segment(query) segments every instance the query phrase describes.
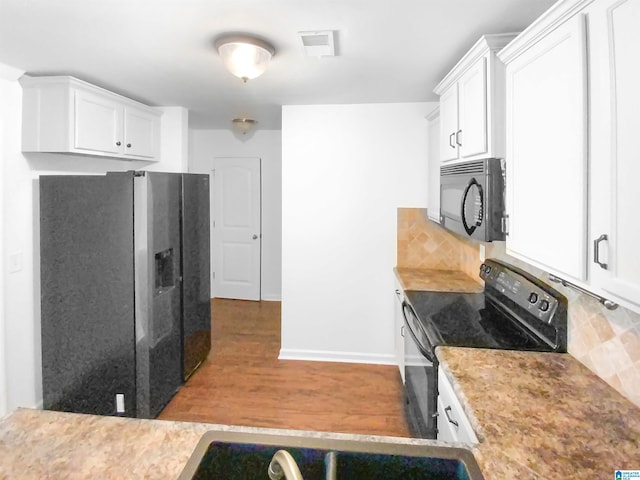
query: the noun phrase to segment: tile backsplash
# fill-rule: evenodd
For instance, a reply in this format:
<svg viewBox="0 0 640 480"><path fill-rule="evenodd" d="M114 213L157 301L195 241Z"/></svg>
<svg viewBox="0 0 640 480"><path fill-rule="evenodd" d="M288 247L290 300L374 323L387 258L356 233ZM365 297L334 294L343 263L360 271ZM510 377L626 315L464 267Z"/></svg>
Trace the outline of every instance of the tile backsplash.
<svg viewBox="0 0 640 480"><path fill-rule="evenodd" d="M485 256L499 259L519 267L542 279L568 298L568 352L640 408L640 314L621 307L614 310L608 310L595 300L574 290L549 281L547 273L506 254L504 242L485 243ZM478 279L478 270L481 263L479 253L480 243L452 234L426 218L426 210L413 208L398 208L397 267L461 270L474 279Z"/></svg>

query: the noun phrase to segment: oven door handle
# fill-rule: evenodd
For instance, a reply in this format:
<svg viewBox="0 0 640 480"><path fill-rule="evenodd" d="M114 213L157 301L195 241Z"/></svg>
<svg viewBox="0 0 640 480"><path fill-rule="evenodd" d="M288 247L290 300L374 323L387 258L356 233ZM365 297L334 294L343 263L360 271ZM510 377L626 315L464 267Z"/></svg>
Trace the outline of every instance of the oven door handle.
<svg viewBox="0 0 640 480"><path fill-rule="evenodd" d="M405 331L409 331L410 335L414 342L416 346L422 354L429 362L434 363L434 356L432 351L424 346L418 339L416 334L407 316L407 311L409 311L411 316L413 316L417 321L417 316L411 305L404 301L403 300L402 307L402 311L406 327Z"/></svg>

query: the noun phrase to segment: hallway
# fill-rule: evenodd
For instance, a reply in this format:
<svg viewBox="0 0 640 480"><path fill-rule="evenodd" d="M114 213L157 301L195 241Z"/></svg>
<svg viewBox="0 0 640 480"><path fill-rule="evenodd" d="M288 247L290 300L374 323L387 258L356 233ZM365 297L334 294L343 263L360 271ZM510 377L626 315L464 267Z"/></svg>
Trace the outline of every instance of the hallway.
<svg viewBox="0 0 640 480"><path fill-rule="evenodd" d="M283 360L277 360L280 344L280 302L255 302L221 299L212 299L212 349L207 359L160 414L159 419L275 428L324 431L377 435L410 436L404 419L402 389L399 372L396 366Z"/></svg>

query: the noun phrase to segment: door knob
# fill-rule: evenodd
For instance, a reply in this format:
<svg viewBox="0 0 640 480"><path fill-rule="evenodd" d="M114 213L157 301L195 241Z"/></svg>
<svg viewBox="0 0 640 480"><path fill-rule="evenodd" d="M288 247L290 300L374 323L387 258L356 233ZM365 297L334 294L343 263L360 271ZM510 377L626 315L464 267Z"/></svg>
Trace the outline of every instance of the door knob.
<svg viewBox="0 0 640 480"><path fill-rule="evenodd" d="M258 238L258 236L259 235L255 234L252 236L252 240L253 238L254 240Z"/></svg>

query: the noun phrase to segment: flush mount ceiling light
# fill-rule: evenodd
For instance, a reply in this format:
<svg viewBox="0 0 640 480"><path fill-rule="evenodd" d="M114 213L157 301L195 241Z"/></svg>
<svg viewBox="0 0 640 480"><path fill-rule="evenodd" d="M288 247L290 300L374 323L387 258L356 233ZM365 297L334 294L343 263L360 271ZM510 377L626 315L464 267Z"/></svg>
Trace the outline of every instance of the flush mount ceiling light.
<svg viewBox="0 0 640 480"><path fill-rule="evenodd" d="M239 134L244 135L249 133L255 127L258 122L255 120L247 118L236 118L232 120L232 130Z"/></svg>
<svg viewBox="0 0 640 480"><path fill-rule="evenodd" d="M271 59L275 54L275 50L271 45L264 41L248 35L227 35L218 39L215 43L215 47L222 59L225 66L231 73L245 82L249 79L253 79L261 75L266 69Z"/></svg>

